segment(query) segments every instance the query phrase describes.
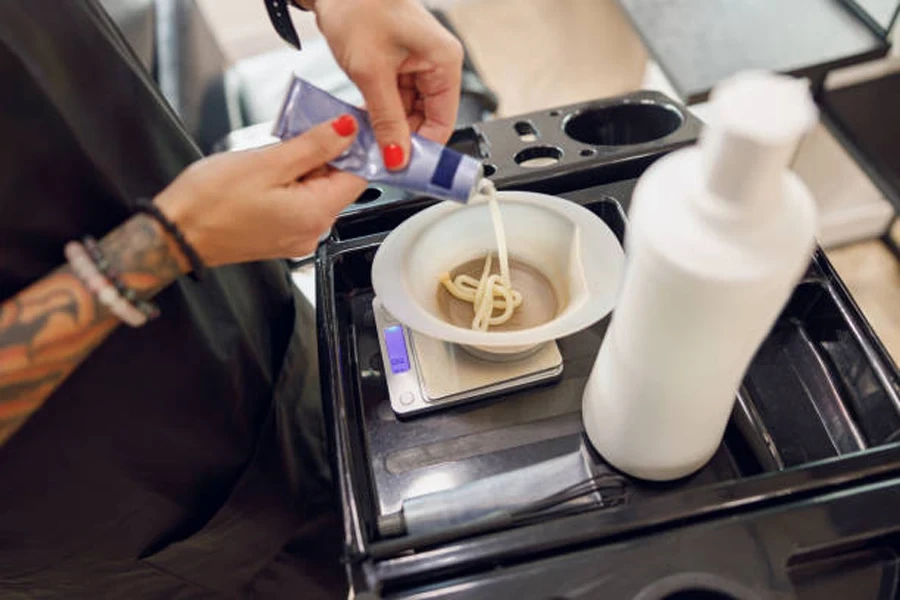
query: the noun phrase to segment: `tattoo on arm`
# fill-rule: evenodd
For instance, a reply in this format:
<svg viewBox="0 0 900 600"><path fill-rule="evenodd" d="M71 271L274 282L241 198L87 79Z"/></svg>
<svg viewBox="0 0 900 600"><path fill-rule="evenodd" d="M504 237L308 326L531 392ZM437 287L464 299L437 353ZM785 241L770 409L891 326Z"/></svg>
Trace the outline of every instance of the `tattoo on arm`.
<svg viewBox="0 0 900 600"><path fill-rule="evenodd" d="M81 283L68 266L63 266L0 305L0 444L6 441L44 402L51 394L120 323ZM133 288L144 298L149 298L168 285L184 270L185 262L174 243L149 216L139 215L130 219L103 239L101 243L107 258L129 286Z"/></svg>

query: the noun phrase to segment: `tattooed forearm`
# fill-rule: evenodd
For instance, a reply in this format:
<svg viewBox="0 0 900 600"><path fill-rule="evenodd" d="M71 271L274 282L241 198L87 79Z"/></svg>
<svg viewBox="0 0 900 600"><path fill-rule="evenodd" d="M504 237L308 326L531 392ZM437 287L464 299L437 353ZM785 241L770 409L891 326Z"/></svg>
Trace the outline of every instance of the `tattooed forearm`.
<svg viewBox="0 0 900 600"><path fill-rule="evenodd" d="M0 442L5 441L43 402L115 325L115 321L67 267L62 267L34 284L0 306Z"/></svg>
<svg viewBox="0 0 900 600"><path fill-rule="evenodd" d="M0 305L0 444L10 437L44 402L50 395L118 325L118 321L81 283L67 265L43 278ZM144 298L150 298L174 280L185 269L186 264L173 242L151 218L141 215L132 218L102 240L101 245L108 260L122 276L125 283L133 288Z"/></svg>

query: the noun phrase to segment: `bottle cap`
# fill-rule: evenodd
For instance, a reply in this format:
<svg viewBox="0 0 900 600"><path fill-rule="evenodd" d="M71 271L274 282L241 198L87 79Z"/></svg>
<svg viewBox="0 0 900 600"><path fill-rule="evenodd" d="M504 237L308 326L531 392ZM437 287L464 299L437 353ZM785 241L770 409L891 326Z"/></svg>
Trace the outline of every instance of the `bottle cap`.
<svg viewBox="0 0 900 600"><path fill-rule="evenodd" d="M764 203L766 198L777 193L782 174L789 164L801 138L816 123L817 111L806 81L756 70L739 74L720 83L711 94L710 121L701 138L708 189L714 196L735 203L758 205Z"/></svg>

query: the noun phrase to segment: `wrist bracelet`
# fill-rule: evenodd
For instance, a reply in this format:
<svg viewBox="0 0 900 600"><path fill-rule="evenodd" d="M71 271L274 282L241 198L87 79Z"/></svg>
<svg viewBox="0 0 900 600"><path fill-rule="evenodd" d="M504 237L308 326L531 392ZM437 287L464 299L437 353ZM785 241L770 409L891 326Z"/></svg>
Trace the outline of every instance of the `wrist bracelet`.
<svg viewBox="0 0 900 600"><path fill-rule="evenodd" d="M119 319L132 327L139 327L145 324L149 318L125 300L110 283L106 280L92 261L84 247L79 242L69 242L64 249L65 255L73 271L89 291L93 293L100 303Z"/></svg>
<svg viewBox="0 0 900 600"><path fill-rule="evenodd" d="M143 314L149 321L158 317L160 312L157 306L153 303L141 300L135 290L125 284L120 275L109 262L98 242L91 236L85 236L83 246L94 265L124 300Z"/></svg>
<svg viewBox="0 0 900 600"><path fill-rule="evenodd" d="M139 212L145 213L151 216L174 238L180 249L191 265L192 270L191 277L197 281L202 280L206 272L206 266L195 249L186 239L176 224L167 218L163 212L151 201L147 199L139 199L136 203L136 207Z"/></svg>

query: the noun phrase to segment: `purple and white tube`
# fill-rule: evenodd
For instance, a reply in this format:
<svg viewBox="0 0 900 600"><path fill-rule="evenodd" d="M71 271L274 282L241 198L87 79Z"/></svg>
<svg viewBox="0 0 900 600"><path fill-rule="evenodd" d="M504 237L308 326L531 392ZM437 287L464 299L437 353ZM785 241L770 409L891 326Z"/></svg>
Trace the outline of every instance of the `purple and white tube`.
<svg viewBox="0 0 900 600"><path fill-rule="evenodd" d="M381 183L443 199L466 203L478 194L484 176L482 164L479 160L417 135L412 134L410 159L407 167L398 171L390 171L385 167L380 149L369 121L367 112L344 102L294 75L274 128L273 135L285 141L303 133L315 125L335 118L342 114L351 114L357 121L359 130L356 140L344 154L328 164L338 169L355 174L373 183Z"/></svg>

